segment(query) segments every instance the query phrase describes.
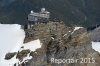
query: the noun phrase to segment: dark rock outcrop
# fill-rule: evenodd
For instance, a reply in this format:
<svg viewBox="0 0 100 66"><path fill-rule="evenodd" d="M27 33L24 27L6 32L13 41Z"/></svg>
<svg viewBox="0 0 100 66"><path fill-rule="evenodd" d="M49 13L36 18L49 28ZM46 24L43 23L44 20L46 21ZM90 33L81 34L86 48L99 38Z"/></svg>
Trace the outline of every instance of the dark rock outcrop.
<svg viewBox="0 0 100 66"><path fill-rule="evenodd" d="M5 59L8 60L15 56L17 53L15 52L13 53L8 53L5 55Z"/></svg>

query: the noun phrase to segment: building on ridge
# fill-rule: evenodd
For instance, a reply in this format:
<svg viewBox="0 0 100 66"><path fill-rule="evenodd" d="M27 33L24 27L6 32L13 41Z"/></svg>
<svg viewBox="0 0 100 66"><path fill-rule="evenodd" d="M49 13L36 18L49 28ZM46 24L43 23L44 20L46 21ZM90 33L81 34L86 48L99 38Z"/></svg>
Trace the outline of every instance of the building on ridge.
<svg viewBox="0 0 100 66"><path fill-rule="evenodd" d="M29 15L28 13L28 26L27 27L28 29L32 27L33 25L34 24L44 22L45 21L46 23L48 19L49 21L50 16L50 12L48 10L47 12L45 8L41 8L41 11L39 12L35 12L32 10L31 10Z"/></svg>
<svg viewBox="0 0 100 66"><path fill-rule="evenodd" d="M46 11L46 9L45 8L41 8L41 10L38 14L38 12L34 12L32 9L30 13L28 16L28 21L31 22L36 22L40 20L48 20L50 17L50 12Z"/></svg>

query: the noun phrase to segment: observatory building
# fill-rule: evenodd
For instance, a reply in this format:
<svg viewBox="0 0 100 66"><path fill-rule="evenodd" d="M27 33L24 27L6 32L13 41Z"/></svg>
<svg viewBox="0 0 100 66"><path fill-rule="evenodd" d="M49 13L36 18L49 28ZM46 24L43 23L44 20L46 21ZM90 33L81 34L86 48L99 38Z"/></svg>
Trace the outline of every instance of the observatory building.
<svg viewBox="0 0 100 66"><path fill-rule="evenodd" d="M50 17L50 12L48 10L47 12L45 8L41 8L41 11L39 12L34 12L32 9L29 15L28 13L28 24L26 28L28 29L32 27L34 25L32 24L44 23L48 22L48 21Z"/></svg>
<svg viewBox="0 0 100 66"><path fill-rule="evenodd" d="M33 11L32 10L28 16L28 21L31 22L36 22L40 20L48 20L50 17L50 12L46 11L46 9L45 8L41 8L41 11L38 13L37 13Z"/></svg>

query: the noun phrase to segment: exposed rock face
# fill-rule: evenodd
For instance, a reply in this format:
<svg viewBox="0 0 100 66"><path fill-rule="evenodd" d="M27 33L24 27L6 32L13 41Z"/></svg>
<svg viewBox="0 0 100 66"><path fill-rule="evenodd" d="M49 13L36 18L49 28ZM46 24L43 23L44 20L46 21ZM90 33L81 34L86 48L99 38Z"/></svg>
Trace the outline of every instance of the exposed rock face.
<svg viewBox="0 0 100 66"><path fill-rule="evenodd" d="M8 60L15 56L16 52L14 53L7 53L5 57L6 60Z"/></svg>
<svg viewBox="0 0 100 66"><path fill-rule="evenodd" d="M32 41L30 40L40 39L43 44L42 43L42 48L36 50L36 52L32 52L29 54L33 57L28 63L27 61L26 65L22 65L24 66L99 66L100 64L100 58L99 53L93 50L91 45L91 41L86 29L84 28L80 28L76 30L75 31L73 26L72 28L70 27L66 27L63 22L50 22L46 23L36 24L30 29L27 29L26 32L26 37L24 42L26 43L27 42ZM52 58L57 59L77 59L77 61L75 62L70 63L71 61L67 63L58 63L58 61L51 61ZM83 60L83 64L82 61L81 63L82 59L88 59L84 61Z"/></svg>
<svg viewBox="0 0 100 66"><path fill-rule="evenodd" d="M91 40L96 42L100 42L100 27L97 27L97 28L89 32L89 34L91 38Z"/></svg>

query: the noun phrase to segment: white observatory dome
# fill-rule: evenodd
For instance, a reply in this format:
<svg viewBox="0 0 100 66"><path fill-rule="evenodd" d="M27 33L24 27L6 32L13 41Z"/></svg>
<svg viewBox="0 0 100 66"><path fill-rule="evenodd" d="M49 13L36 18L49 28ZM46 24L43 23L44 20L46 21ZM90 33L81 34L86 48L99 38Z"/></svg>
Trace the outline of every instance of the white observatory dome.
<svg viewBox="0 0 100 66"><path fill-rule="evenodd" d="M31 13L34 13L33 9L32 11L31 9Z"/></svg>
<svg viewBox="0 0 100 66"><path fill-rule="evenodd" d="M41 8L41 12L45 12L47 10L45 8Z"/></svg>

